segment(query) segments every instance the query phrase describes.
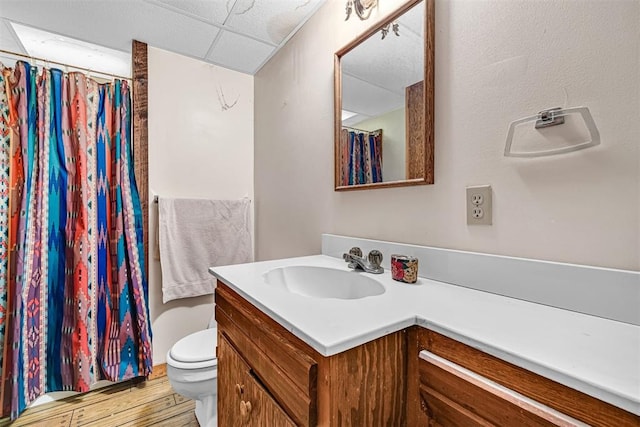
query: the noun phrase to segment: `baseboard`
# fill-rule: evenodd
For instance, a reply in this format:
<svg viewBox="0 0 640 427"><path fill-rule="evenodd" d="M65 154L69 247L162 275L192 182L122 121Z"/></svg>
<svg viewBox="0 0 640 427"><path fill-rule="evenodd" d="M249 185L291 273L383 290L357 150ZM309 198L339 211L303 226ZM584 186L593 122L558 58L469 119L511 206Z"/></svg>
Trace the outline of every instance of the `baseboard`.
<svg viewBox="0 0 640 427"><path fill-rule="evenodd" d="M163 364L154 365L153 368L152 372L147 379L149 380L153 380L161 377L165 377L167 372L167 367L166 363L161 363Z"/></svg>

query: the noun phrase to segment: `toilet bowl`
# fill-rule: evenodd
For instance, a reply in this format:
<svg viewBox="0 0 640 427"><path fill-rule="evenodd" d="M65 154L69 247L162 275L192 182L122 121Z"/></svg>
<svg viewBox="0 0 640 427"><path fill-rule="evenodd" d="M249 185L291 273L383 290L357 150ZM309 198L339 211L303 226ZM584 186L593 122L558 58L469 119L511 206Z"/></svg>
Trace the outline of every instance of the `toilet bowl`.
<svg viewBox="0 0 640 427"><path fill-rule="evenodd" d="M177 342L167 353L167 376L171 385L175 392L185 397L196 401L195 415L201 427L217 427L217 360L214 355L217 342L217 328L211 328L188 335Z"/></svg>

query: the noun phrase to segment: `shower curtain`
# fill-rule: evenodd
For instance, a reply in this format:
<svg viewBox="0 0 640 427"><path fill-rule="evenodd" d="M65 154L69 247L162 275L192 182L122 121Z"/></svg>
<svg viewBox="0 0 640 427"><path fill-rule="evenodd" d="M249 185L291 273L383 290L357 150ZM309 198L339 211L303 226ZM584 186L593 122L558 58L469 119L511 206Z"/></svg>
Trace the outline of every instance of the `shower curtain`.
<svg viewBox="0 0 640 427"><path fill-rule="evenodd" d="M344 128L341 130L340 147L340 181L343 186L382 182L382 130L380 129L373 131L358 131L351 129Z"/></svg>
<svg viewBox="0 0 640 427"><path fill-rule="evenodd" d="M134 178L131 146L130 91L126 80L101 85L81 73L65 73L56 69L37 69L19 60L13 69L2 67L0 82L0 347L0 396L3 414L16 418L28 404L45 393L55 391L85 392L98 380L119 381L150 374L152 368L151 331L148 310L148 289L144 266L141 205Z"/></svg>

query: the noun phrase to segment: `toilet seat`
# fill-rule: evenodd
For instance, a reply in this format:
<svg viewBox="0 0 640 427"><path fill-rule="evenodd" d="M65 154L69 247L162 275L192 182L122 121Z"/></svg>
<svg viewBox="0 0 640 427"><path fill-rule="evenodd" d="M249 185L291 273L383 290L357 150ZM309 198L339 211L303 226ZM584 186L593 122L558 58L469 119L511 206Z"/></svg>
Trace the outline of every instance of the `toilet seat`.
<svg viewBox="0 0 640 427"><path fill-rule="evenodd" d="M210 328L189 335L183 338L176 343L167 354L167 364L176 368L183 369L199 369L217 366L217 360L215 356L215 350L217 342L217 328Z"/></svg>

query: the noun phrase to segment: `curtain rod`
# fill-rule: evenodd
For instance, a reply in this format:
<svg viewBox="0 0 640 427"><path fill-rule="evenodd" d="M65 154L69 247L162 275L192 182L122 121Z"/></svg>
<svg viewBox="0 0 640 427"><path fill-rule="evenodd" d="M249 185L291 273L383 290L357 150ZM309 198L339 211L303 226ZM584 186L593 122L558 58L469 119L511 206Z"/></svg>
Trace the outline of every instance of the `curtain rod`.
<svg viewBox="0 0 640 427"><path fill-rule="evenodd" d="M114 74L77 66L60 62L53 61L24 54L0 49L0 53L12 55L46 63L50 63L73 68L80 70L84 70L89 72L93 72L99 74L109 76L123 80L132 81L130 77L121 76Z"/></svg>
<svg viewBox="0 0 640 427"><path fill-rule="evenodd" d="M357 131L361 132L370 133L382 132L382 129L378 129L371 131L369 130L365 130L347 126L342 126L343 129L345 129Z"/></svg>

